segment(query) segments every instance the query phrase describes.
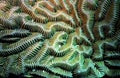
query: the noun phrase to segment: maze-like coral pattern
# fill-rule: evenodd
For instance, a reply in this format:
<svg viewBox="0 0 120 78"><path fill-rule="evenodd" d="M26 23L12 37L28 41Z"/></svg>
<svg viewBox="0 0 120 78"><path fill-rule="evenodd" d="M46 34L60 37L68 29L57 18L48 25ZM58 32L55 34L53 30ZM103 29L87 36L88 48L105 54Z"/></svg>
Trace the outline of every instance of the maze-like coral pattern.
<svg viewBox="0 0 120 78"><path fill-rule="evenodd" d="M49 78L65 78L63 77L72 78L97 78L106 76L113 77L120 76L120 19L120 0L0 0L0 47L1 45L0 54L0 77L9 77L10 74L19 75L23 75L23 77L36 77L34 76Z"/></svg>

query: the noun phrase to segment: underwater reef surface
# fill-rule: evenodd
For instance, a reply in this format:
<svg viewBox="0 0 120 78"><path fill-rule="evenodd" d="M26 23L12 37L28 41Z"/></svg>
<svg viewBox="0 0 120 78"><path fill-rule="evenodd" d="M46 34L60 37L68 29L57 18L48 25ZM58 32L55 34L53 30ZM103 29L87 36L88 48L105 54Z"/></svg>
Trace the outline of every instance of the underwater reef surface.
<svg viewBox="0 0 120 78"><path fill-rule="evenodd" d="M120 0L0 0L0 77L8 77L12 74L17 76L22 75L22 77L32 77L55 78L98 78L107 76L112 77L120 76Z"/></svg>

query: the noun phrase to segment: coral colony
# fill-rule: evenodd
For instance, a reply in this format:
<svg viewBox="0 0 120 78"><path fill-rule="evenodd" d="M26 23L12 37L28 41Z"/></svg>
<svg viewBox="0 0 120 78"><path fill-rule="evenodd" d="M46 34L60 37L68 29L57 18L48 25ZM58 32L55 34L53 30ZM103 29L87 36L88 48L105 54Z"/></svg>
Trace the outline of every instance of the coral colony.
<svg viewBox="0 0 120 78"><path fill-rule="evenodd" d="M113 77L120 76L120 0L0 0L0 77L8 77L12 74L17 76L21 75L24 77L32 77L55 78L98 78L106 76Z"/></svg>

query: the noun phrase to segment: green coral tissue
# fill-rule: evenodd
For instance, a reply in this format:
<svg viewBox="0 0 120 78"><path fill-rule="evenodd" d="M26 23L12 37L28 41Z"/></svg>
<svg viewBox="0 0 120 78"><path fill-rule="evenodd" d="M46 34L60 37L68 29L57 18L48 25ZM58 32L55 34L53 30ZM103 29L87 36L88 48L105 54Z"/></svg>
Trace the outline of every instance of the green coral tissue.
<svg viewBox="0 0 120 78"><path fill-rule="evenodd" d="M0 77L10 77L11 74L16 76L40 78L93 78L114 77L120 77L120 0L0 0Z"/></svg>

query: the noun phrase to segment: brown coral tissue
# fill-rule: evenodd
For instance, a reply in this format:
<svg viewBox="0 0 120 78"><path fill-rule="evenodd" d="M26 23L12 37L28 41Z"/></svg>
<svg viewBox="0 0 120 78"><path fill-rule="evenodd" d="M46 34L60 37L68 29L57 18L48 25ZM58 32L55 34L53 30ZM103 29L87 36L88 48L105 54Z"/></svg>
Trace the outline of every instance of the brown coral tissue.
<svg viewBox="0 0 120 78"><path fill-rule="evenodd" d="M26 78L30 77L39 78L93 78L120 77L120 0L0 0L0 77L7 78L12 76Z"/></svg>

